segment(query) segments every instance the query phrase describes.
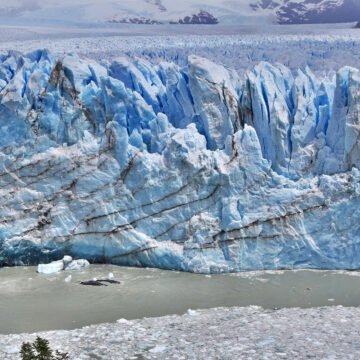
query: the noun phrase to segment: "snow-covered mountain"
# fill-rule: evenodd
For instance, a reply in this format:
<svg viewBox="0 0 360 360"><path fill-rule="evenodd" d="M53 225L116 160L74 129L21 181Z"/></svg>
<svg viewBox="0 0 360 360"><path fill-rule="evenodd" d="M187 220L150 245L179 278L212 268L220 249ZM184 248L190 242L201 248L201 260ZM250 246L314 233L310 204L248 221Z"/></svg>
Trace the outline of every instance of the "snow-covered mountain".
<svg viewBox="0 0 360 360"><path fill-rule="evenodd" d="M205 23L215 24L219 22L223 24L230 23L235 24L254 23L267 21L283 23L310 23L358 21L360 17L360 2L356 0L212 0L185 0L178 2L171 0L52 0L45 1L35 0L14 0L10 3L6 0L0 0L0 18L23 22L34 22L61 23L65 22L96 23L104 23L108 22L157 24L162 23Z"/></svg>
<svg viewBox="0 0 360 360"><path fill-rule="evenodd" d="M140 22L137 20L143 20L148 23L160 23L179 22L187 17L191 18L203 11L207 12L216 17L220 17L222 23L231 23L249 21L258 17L258 12L252 10L249 4L249 0L214 0L204 1L184 0L180 2L169 0L66 0L49 0L45 2L37 0L16 0L9 5L9 2L5 0L0 0L0 16L5 17L10 17L28 21L34 20L64 22L74 22L103 23L108 21L115 22Z"/></svg>
<svg viewBox="0 0 360 360"><path fill-rule="evenodd" d="M324 23L347 22L356 21L360 19L360 0L259 0L249 5L256 11L266 10L270 15L274 16L279 23L299 23Z"/></svg>

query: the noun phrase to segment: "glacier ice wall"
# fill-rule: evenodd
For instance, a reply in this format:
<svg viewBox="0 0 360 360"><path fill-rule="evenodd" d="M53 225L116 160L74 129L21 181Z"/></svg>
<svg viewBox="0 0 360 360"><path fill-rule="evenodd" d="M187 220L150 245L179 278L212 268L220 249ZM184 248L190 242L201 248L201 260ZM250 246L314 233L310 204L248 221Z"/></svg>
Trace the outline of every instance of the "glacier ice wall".
<svg viewBox="0 0 360 360"><path fill-rule="evenodd" d="M155 66L140 58L131 61L121 57L105 65L72 54L59 58L46 51L36 51L26 55L14 52L0 57L0 265L34 264L59 258L66 254L99 262L200 272L217 272L256 269L303 268L360 269L360 120L360 70L348 67L342 68L334 78L319 79L308 69L294 73L285 67L263 62L244 74L192 55L184 68L164 61Z"/></svg>

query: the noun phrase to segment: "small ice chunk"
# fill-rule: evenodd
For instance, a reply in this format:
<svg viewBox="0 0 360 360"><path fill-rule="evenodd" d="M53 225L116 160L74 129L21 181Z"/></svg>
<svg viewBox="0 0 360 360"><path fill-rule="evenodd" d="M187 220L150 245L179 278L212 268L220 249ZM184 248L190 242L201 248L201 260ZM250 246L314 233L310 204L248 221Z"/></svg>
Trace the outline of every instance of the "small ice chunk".
<svg viewBox="0 0 360 360"><path fill-rule="evenodd" d="M271 344L275 342L275 339L273 338L263 338L265 339L261 339L257 340L257 345L261 346L265 346Z"/></svg>
<svg viewBox="0 0 360 360"><path fill-rule="evenodd" d="M114 274L110 272L108 275L107 280L115 280Z"/></svg>
<svg viewBox="0 0 360 360"><path fill-rule="evenodd" d="M75 271L80 270L89 266L90 266L90 263L85 259L77 259L79 260L74 260L72 261L67 265L65 270Z"/></svg>
<svg viewBox="0 0 360 360"><path fill-rule="evenodd" d="M198 313L197 311L190 309L187 310L187 315L191 316L195 316L199 315L199 311Z"/></svg>
<svg viewBox="0 0 360 360"><path fill-rule="evenodd" d="M68 275L70 276L68 276L63 280L67 283L70 283L72 280L72 275Z"/></svg>
<svg viewBox="0 0 360 360"><path fill-rule="evenodd" d="M156 346L150 350L148 351L151 353L162 353L166 351L167 349L167 347L166 346L162 346L158 345Z"/></svg>
<svg viewBox="0 0 360 360"><path fill-rule="evenodd" d="M63 259L64 265L65 268L68 264L72 262L72 257L67 255L66 256L65 255Z"/></svg>
<svg viewBox="0 0 360 360"><path fill-rule="evenodd" d="M123 318L118 320L117 319L117 323L121 324L125 324L130 325L131 323L131 322Z"/></svg>
<svg viewBox="0 0 360 360"><path fill-rule="evenodd" d="M64 270L64 264L63 260L58 260L60 261L55 261L48 264L39 264L37 270L38 273L47 274L51 274L60 272L60 271Z"/></svg>
<svg viewBox="0 0 360 360"><path fill-rule="evenodd" d="M328 299L328 302L334 302L336 300L334 299L330 298L332 299Z"/></svg>

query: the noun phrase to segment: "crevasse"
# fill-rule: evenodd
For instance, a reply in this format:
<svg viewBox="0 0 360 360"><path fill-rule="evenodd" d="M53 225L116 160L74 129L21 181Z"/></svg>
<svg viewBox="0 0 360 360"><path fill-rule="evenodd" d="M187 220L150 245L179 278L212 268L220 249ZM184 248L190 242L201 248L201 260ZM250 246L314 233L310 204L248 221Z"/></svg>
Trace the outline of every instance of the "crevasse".
<svg viewBox="0 0 360 360"><path fill-rule="evenodd" d="M12 52L0 58L0 265L34 264L59 258L66 254L96 262L106 262L123 265L148 266L197 272L219 272L258 269L304 268L355 269L360 268L360 148L359 133L360 77L357 69L347 67L339 70L335 79L317 79L308 67L295 74L280 64L261 63L243 75L197 56L190 56L184 69L173 63L152 64L142 59L117 59L105 66L73 54L58 58L46 51L37 51L26 55Z"/></svg>

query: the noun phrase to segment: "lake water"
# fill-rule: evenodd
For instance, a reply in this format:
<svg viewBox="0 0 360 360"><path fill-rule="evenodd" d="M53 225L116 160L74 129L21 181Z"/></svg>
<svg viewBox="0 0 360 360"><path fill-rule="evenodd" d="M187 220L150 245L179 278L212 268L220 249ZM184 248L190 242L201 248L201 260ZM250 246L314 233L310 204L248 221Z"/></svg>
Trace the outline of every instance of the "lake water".
<svg viewBox="0 0 360 360"><path fill-rule="evenodd" d="M209 276L151 269L128 268L105 265L94 265L81 272L64 272L53 275L37 275L35 267L0 268L0 334L6 334L61 329L73 329L92 324L115 321L121 318L131 319L184 313L188 309L194 309L227 306L239 306L258 305L266 308L326 306L331 305L360 306L360 273L340 271L301 271L257 272ZM106 277L111 271L122 284L99 287L81 286L80 281ZM69 284L63 280L71 274L73 279Z"/></svg>

